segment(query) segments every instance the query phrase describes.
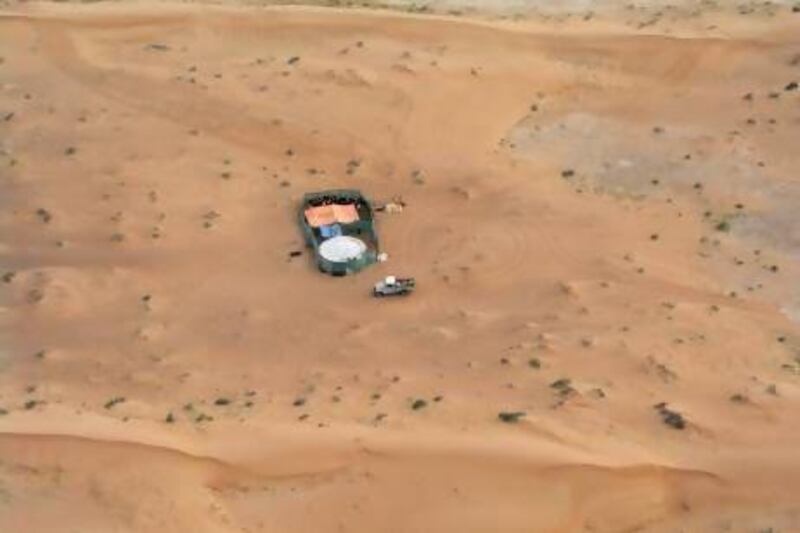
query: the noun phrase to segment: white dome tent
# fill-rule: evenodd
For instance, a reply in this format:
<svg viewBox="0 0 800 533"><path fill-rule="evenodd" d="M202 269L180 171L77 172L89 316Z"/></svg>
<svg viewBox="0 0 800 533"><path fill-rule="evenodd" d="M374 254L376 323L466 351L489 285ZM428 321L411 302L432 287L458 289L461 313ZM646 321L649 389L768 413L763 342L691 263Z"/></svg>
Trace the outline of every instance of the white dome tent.
<svg viewBox="0 0 800 533"><path fill-rule="evenodd" d="M331 238L323 241L319 247L319 254L326 260L332 263L346 263L360 258L367 253L367 245L361 240L355 237L342 235Z"/></svg>

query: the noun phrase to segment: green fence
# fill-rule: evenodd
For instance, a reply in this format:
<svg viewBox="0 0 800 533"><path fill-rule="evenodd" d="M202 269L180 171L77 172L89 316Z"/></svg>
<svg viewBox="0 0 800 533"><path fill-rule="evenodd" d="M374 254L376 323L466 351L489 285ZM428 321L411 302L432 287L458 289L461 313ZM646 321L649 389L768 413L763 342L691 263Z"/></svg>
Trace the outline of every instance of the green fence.
<svg viewBox="0 0 800 533"><path fill-rule="evenodd" d="M379 251L379 243L374 227L373 210L371 204L359 191L350 189L338 189L305 194L300 207L300 223L307 245L313 249L316 264L320 271L337 276L342 276L359 272L368 266L376 262ZM318 250L324 239L318 230L310 226L305 217L305 209L326 197L333 197L348 200L358 204L359 220L350 224L339 224L342 230L341 234L357 238L364 242L367 247L366 252L357 258L344 262L332 262L321 256Z"/></svg>

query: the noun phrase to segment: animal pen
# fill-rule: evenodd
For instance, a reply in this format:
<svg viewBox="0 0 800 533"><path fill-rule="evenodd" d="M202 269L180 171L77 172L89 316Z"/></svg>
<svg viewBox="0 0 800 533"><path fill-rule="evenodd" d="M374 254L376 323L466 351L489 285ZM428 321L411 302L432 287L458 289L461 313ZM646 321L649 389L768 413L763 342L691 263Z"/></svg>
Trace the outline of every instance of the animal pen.
<svg viewBox="0 0 800 533"><path fill-rule="evenodd" d="M378 240L374 227L373 209L369 201L357 190L341 189L304 194L300 210L300 222L307 245L313 249L316 263L320 271L336 276L342 276L358 272L377 261L379 250Z"/></svg>

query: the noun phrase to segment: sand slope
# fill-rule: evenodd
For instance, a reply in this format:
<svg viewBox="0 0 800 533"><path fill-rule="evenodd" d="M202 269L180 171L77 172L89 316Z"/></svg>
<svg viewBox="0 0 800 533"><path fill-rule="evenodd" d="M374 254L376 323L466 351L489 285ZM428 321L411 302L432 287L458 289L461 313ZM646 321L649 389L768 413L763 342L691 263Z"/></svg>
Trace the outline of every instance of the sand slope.
<svg viewBox="0 0 800 533"><path fill-rule="evenodd" d="M630 24L630 15L506 21L349 10L152 4L10 4L0 15L1 314L0 319L0 531L152 532L425 531L800 531L800 426L800 312L797 150L800 101L800 17L784 6L741 16L722 10L665 17L656 24ZM308 255L289 257L303 246L296 222L297 201L306 190L357 186L378 202L400 195L409 207L376 222L389 261L354 277L335 279L317 274ZM417 276L419 293L400 301L374 301L370 284L386 274ZM664 424L660 404L686 418L683 430ZM516 425L497 420L500 412L525 412Z"/></svg>

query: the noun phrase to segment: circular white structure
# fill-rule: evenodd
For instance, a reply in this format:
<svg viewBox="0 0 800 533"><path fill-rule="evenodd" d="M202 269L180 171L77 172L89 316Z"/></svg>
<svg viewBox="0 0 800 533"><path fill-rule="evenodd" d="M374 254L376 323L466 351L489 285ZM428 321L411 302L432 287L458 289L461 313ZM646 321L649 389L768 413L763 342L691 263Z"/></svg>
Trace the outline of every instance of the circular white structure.
<svg viewBox="0 0 800 533"><path fill-rule="evenodd" d="M322 258L333 263L344 263L360 257L367 252L367 247L364 242L354 237L348 236L337 236L324 241L320 244L319 253Z"/></svg>

